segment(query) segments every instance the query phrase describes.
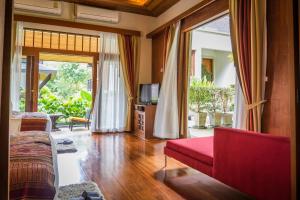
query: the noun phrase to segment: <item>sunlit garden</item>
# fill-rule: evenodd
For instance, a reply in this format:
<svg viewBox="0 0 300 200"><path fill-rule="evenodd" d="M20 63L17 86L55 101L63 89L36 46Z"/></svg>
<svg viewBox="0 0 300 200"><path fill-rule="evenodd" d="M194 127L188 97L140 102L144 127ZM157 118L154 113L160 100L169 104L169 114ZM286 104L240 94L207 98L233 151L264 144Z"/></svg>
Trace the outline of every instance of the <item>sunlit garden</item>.
<svg viewBox="0 0 300 200"><path fill-rule="evenodd" d="M91 109L92 99L91 88L91 82L92 72L91 68L87 64L69 63L62 63L58 62L54 64L53 63L46 63L55 69L51 73L42 71L40 66L40 83L38 103L38 111L43 112L49 114L60 114L63 116L59 122L67 122L69 117L85 117L87 110ZM20 110L24 110L25 106L25 90L23 89L21 93L21 99ZM47 77L51 77L52 78L46 81Z"/></svg>

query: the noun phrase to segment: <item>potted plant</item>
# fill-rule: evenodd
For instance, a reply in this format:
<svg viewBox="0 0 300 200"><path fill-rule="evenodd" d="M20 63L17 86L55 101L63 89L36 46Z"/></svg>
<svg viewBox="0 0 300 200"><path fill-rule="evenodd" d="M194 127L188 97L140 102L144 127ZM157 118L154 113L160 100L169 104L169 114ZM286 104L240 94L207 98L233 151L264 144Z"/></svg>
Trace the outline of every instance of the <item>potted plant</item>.
<svg viewBox="0 0 300 200"><path fill-rule="evenodd" d="M223 123L221 123L225 126L231 126L233 122L232 120L233 116L234 102L233 104L234 90L234 86L229 86L231 87L223 88L221 89L220 94L221 103L222 111L222 119Z"/></svg>
<svg viewBox="0 0 300 200"><path fill-rule="evenodd" d="M202 80L197 79L193 79L190 86L189 93L189 106L190 110L198 114L195 118L195 125L202 128L206 127L206 123L207 113L206 111L207 105L210 99L209 91L209 87L210 83L206 79Z"/></svg>
<svg viewBox="0 0 300 200"><path fill-rule="evenodd" d="M209 123L211 127L216 127L221 125L222 113L220 113L220 88L215 87L215 85L211 85L211 86L209 89L210 96L210 100L208 105L209 117Z"/></svg>

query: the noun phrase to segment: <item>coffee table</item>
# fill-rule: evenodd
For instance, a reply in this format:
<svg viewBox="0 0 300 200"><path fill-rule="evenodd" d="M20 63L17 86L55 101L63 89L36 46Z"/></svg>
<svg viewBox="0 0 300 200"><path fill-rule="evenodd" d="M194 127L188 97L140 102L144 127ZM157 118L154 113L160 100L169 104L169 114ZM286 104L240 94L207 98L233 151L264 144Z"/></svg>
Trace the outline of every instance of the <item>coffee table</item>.
<svg viewBox="0 0 300 200"><path fill-rule="evenodd" d="M52 131L55 131L53 132L58 131L60 130L57 126L57 121L59 118L65 116L62 114L49 114L50 120L51 118L52 126Z"/></svg>

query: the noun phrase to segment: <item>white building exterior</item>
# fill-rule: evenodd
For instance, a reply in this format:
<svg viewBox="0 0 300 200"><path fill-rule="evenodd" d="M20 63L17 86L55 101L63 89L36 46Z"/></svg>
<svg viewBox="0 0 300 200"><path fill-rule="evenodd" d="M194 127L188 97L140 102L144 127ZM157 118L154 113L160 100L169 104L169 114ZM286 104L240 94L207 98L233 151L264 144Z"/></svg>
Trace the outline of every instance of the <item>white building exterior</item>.
<svg viewBox="0 0 300 200"><path fill-rule="evenodd" d="M217 31L211 27L210 23L205 27L201 27L193 31L192 36L192 48L195 52L195 78L201 78L202 71L202 59L204 58L213 59L213 72L214 76L213 78L215 85L221 87L226 87L235 84L235 79L236 75L235 68L233 63L232 54L232 49L230 36L228 30L224 30L224 32ZM224 18L218 25L224 22ZM217 20L215 22L219 23Z"/></svg>

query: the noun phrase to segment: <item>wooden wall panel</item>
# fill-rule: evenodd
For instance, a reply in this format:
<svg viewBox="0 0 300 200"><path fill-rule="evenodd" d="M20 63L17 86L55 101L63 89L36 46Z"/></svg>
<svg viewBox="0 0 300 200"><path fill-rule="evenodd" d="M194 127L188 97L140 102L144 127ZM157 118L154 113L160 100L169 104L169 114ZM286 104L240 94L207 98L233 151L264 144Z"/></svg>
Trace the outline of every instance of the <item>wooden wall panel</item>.
<svg viewBox="0 0 300 200"><path fill-rule="evenodd" d="M164 31L159 34L155 35L156 36L152 38L152 82L155 83L162 83L164 66L164 54L165 44L164 40L165 36L165 32Z"/></svg>
<svg viewBox="0 0 300 200"><path fill-rule="evenodd" d="M295 52L294 39L293 6L294 0L268 0L267 13L268 36L267 75L269 79L266 86L266 98L268 101L265 105L263 116L263 121L262 125L263 131L273 135L287 136L291 138L291 161L292 199L296 200L297 175L296 154L296 146L300 144L296 144L296 115L295 111L296 107L295 86Z"/></svg>
<svg viewBox="0 0 300 200"><path fill-rule="evenodd" d="M291 136L295 131L295 81L294 77L295 73L294 66L294 37L293 33L294 29L293 24L293 0L268 0L267 13L268 36L267 75L269 80L266 85L266 98L268 102L265 105L263 116L263 131L274 135Z"/></svg>

